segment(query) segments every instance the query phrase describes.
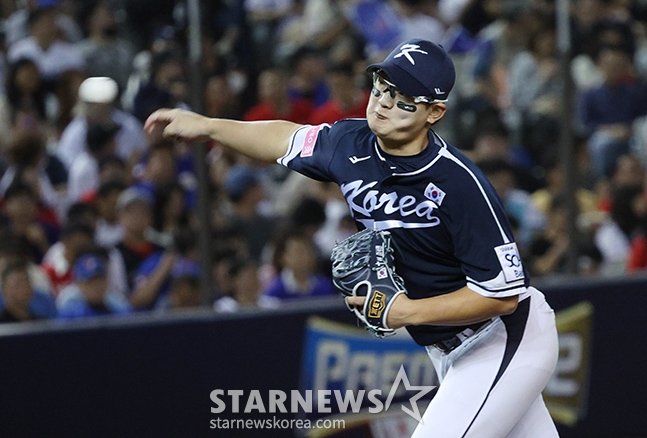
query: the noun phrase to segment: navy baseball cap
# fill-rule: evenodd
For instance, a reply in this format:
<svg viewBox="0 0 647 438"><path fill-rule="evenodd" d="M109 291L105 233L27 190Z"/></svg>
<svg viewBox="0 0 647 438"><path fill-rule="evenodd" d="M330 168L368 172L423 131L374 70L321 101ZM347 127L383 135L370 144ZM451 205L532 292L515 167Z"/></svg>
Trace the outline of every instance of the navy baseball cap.
<svg viewBox="0 0 647 438"><path fill-rule="evenodd" d="M106 261L99 255L91 253L87 253L77 259L73 266L73 277L75 281L86 281L96 277L105 276L107 271Z"/></svg>
<svg viewBox="0 0 647 438"><path fill-rule="evenodd" d="M366 68L369 73L378 70L384 71L390 80L402 93L412 96L430 96L437 100L446 100L455 82L455 70L453 62L442 46L426 40L418 39L410 39L398 45L386 58L383 62L371 65Z"/></svg>

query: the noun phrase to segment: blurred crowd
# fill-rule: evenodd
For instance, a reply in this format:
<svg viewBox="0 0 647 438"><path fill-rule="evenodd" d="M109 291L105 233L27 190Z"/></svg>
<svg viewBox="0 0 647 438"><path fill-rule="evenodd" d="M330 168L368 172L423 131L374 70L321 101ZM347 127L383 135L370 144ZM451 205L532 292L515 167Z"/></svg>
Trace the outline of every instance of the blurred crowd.
<svg viewBox="0 0 647 438"><path fill-rule="evenodd" d="M0 0L0 116L0 322L50 318L70 319L97 315L168 311L204 306L200 279L208 275L213 285L208 305L216 312L234 312L243 307L277 308L285 302L334 295L328 256L335 242L352 234L356 228L337 186L311 180L279 166L255 162L214 143L207 146L211 270L203 272L199 253L196 164L189 144L149 141L141 125L154 110L165 107L195 109L209 116L245 120L283 119L306 124L333 123L341 118L364 117L371 83L364 70L369 63L379 61L401 41L415 36L441 43L455 61L457 77L446 117L433 129L472 158L482 168L502 198L527 268L535 278L565 274L568 243L575 241L578 275L624 275L647 268L647 201L645 175L647 153L647 3L639 0L573 0L570 17L572 58L569 68L575 87L572 114L562 111L564 90L558 53L554 0L201 0L201 89L191 93L187 2L168 0ZM577 234L568 233L564 169L560 160L559 137L565 117L575 133Z"/></svg>

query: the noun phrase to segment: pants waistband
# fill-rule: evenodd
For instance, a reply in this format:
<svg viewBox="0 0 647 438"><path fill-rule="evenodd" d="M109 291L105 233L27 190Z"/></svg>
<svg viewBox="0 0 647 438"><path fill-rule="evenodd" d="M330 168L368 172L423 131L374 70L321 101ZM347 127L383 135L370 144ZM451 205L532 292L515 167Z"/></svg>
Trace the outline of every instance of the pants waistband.
<svg viewBox="0 0 647 438"><path fill-rule="evenodd" d="M476 333L480 329L490 323L493 320L491 319L470 325L465 329L452 337L446 340L440 341L432 345L444 353L448 353L452 351L463 343L467 339Z"/></svg>

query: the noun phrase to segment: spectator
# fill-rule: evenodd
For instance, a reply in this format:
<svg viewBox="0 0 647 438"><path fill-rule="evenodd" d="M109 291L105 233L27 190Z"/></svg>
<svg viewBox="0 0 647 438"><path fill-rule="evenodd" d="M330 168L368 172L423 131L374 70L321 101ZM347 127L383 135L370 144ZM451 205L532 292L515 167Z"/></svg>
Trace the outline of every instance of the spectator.
<svg viewBox="0 0 647 438"><path fill-rule="evenodd" d="M128 290L133 290L137 270L145 259L155 253L164 250L161 246L151 243L146 237L146 233L152 222L152 212L153 198L151 194L144 189L136 187L130 187L121 193L117 201L118 220L123 230L123 238L115 247L121 255L127 279Z"/></svg>
<svg viewBox="0 0 647 438"><path fill-rule="evenodd" d="M338 120L346 118L362 118L366 116L366 107L369 97L368 92L357 86L354 80L354 72L351 64L346 64L342 65L334 65L329 68L326 79L331 93L331 99L313 111L310 122L314 125L325 123L333 123Z"/></svg>
<svg viewBox="0 0 647 438"><path fill-rule="evenodd" d="M130 302L135 309L142 310L149 310L153 308L160 299L168 299L168 295L170 283L170 273L179 257L175 251L171 250L162 251L160 250L147 257L139 265L134 276L133 289L129 297Z"/></svg>
<svg viewBox="0 0 647 438"><path fill-rule="evenodd" d="M113 247L123 239L123 230L118 220L117 203L120 195L128 187L120 181L110 181L103 184L99 187L95 201L99 215L95 232L95 241L98 245L109 248Z"/></svg>
<svg viewBox="0 0 647 438"><path fill-rule="evenodd" d="M64 72L70 70L83 70L85 66L84 60L79 51L74 45L59 38L59 28L56 22L57 12L52 6L48 7L40 7L30 12L28 21L31 36L20 40L10 46L7 53L7 57L10 62L14 62L22 58L26 58L35 62L44 80L53 82Z"/></svg>
<svg viewBox="0 0 647 438"><path fill-rule="evenodd" d="M565 186L564 167L561 162L556 162L551 166L546 168L546 187L535 191L531 194L533 203L540 212L547 215L550 210L552 201L556 196L565 191ZM579 210L581 214L594 215L598 213L598 199L595 193L580 186L575 192Z"/></svg>
<svg viewBox="0 0 647 438"><path fill-rule="evenodd" d="M78 222L87 224L96 230L96 225L99 218L99 213L96 205L92 202L79 202L72 205L68 208L64 223Z"/></svg>
<svg viewBox="0 0 647 438"><path fill-rule="evenodd" d="M329 278L317 272L317 250L311 238L301 234L289 233L279 241L274 254L274 264L277 274L263 293L267 296L283 300L302 299L337 295L337 291Z"/></svg>
<svg viewBox="0 0 647 438"><path fill-rule="evenodd" d="M29 19L31 11L43 7L53 7L56 11L56 23L61 33L62 39L73 43L81 40L83 36L80 27L72 17L64 12L62 8L58 7L60 1L56 0L29 0L25 1L15 0L3 1L3 8L9 16L4 22L5 44L9 46L25 38L29 37Z"/></svg>
<svg viewBox="0 0 647 438"><path fill-rule="evenodd" d="M352 38L352 34L349 30L349 23L342 11L342 4L333 0L304 0L303 13L296 19L290 21L281 31L281 44L278 49L279 54L290 54L297 51L303 47L313 47L335 53L340 47L347 46Z"/></svg>
<svg viewBox="0 0 647 438"><path fill-rule="evenodd" d="M633 68L631 59L622 49L614 47L604 47L598 54L597 63L604 76L604 84L585 92L581 98L580 109L582 122L590 134L588 145L590 155L595 173L597 177L610 176L615 167L618 157L629 152L629 140L632 134L631 125L636 118L647 114L647 87L631 75ZM608 110L613 107L613 111Z"/></svg>
<svg viewBox="0 0 647 438"><path fill-rule="evenodd" d="M281 119L291 121L297 123L307 123L313 108L312 102L303 98L291 99L288 93L288 76L283 70L277 69L270 69L262 72L259 77L258 82L258 95L259 103L247 111L244 116L244 120L250 121L257 120L266 120Z"/></svg>
<svg viewBox="0 0 647 438"><path fill-rule="evenodd" d="M323 52L319 52L307 47L303 47L296 52L291 58L290 63L291 65L290 70L293 72L289 82L289 96L292 101L305 100L311 103L315 107L319 107L329 100L329 90L325 79L326 65L326 59Z"/></svg>
<svg viewBox="0 0 647 438"><path fill-rule="evenodd" d="M25 260L15 259L5 265L0 274L0 284L1 288L0 301L0 323L19 322L51 317L55 315L56 311L53 305L53 301L47 294L35 291L32 285L29 273L29 265Z"/></svg>
<svg viewBox="0 0 647 438"><path fill-rule="evenodd" d="M22 260L27 262L28 266L28 271L31 282L35 290L49 292L53 289L50 280L40 267L40 266L33 261L29 249L24 240L7 229L0 229L0 242L3 242L0 246L0 272L10 263L16 260Z"/></svg>
<svg viewBox="0 0 647 438"><path fill-rule="evenodd" d="M47 251L52 243L56 241L58 237L58 227L48 223L44 223L38 220L38 214L39 202L38 197L31 187L20 181L16 181L5 191L5 209L6 219L9 229L23 241L29 250L30 257L37 263L41 262L44 255Z"/></svg>
<svg viewBox="0 0 647 438"><path fill-rule="evenodd" d="M173 239L173 245L169 245L168 249L155 252L144 260L137 270L134 282L134 287L129 299L136 309L151 309L155 307L163 308L169 306L169 291L174 270L180 270L198 263L198 255L196 251L197 235L192 229L186 229L178 230Z"/></svg>
<svg viewBox="0 0 647 438"><path fill-rule="evenodd" d="M320 200L310 196L306 196L296 204L289 216L289 226L297 232L303 234L309 238L313 237L325 222L326 218L325 206Z"/></svg>
<svg viewBox="0 0 647 438"><path fill-rule="evenodd" d="M273 221L259 213L258 208L259 203L264 199L264 191L259 179L254 170L243 166L236 166L231 168L227 175L225 183L225 191L231 203L232 211L225 219L227 224L225 227L232 227L240 230L240 236L244 239L247 255L256 261L260 261L262 251L272 234L274 228Z"/></svg>
<svg viewBox="0 0 647 438"><path fill-rule="evenodd" d="M274 1L254 0L248 0L243 2L245 10L245 16L249 22L251 30L251 35L254 59L254 63L261 68L266 68L272 63L276 45L277 45L276 34L280 24L285 18L289 16L293 9L295 0L278 0Z"/></svg>
<svg viewBox="0 0 647 438"><path fill-rule="evenodd" d="M567 252L571 239L576 239L577 272L581 275L590 275L596 272L602 260L602 256L590 235L586 233L579 233L575 237L569 234L567 223L568 212L566 206L564 196L558 196L553 199L548 216L548 222L546 228L539 235L535 236L526 253L526 266L534 275L541 276L559 273L567 273Z"/></svg>
<svg viewBox="0 0 647 438"><path fill-rule="evenodd" d="M559 67L556 57L556 34L553 26L544 26L532 34L529 39L528 50L518 53L511 61L508 71L508 89L510 100L510 105L506 110L506 118L513 122L523 145L531 154L535 162L545 166L558 158L557 144L559 139L560 109L563 89L559 72Z"/></svg>
<svg viewBox="0 0 647 438"><path fill-rule="evenodd" d="M142 152L146 149L147 143L142 124L133 116L116 108L114 103L118 93L118 86L114 80L104 77L92 77L85 80L79 88L79 96L82 114L74 118L62 133L58 146L57 153L68 169L76 157L87 148L87 130L89 125L100 123L113 123L122 127L116 137L116 154L126 162L130 164L134 163Z"/></svg>
<svg viewBox="0 0 647 438"><path fill-rule="evenodd" d="M72 272L73 278L73 283L62 290L56 302L60 319L71 319L107 315L122 315L131 313L130 305L117 293L110 290L107 275L107 258L106 253L98 249L80 255L74 263Z"/></svg>
<svg viewBox="0 0 647 438"><path fill-rule="evenodd" d="M193 261L176 261L171 272L171 282L168 302L170 310L186 309L191 308L195 308L200 306L200 278L201 274L199 264Z"/></svg>
<svg viewBox="0 0 647 438"><path fill-rule="evenodd" d="M617 161L612 175L607 179L598 180L597 189L600 193L598 203L600 210L610 213L612 209L614 192L623 187L640 186L644 186L645 182L645 171L640 161L635 155L629 154L624 154L619 157Z"/></svg>
<svg viewBox="0 0 647 438"><path fill-rule="evenodd" d="M29 303L34 295L25 263L18 263L14 262L7 265L2 271L0 278L0 283L2 286L2 295L4 307L0 316L0 322L18 322L32 320L31 312L29 310Z"/></svg>
<svg viewBox="0 0 647 438"><path fill-rule="evenodd" d="M155 191L159 187L165 186L173 183L177 181L178 171L178 158L175 152L175 148L173 143L168 141L163 141L151 145L142 167L138 166L135 172L137 174L141 173L140 181L144 184L150 186L151 190Z"/></svg>
<svg viewBox="0 0 647 438"><path fill-rule="evenodd" d="M7 149L8 162L9 166L0 180L0 194L4 195L9 187L16 181L27 183L38 196L39 201L54 218L62 213L64 205L63 201L67 187L68 176L66 168L57 157L47 152L45 141L41 133L36 128L34 132L17 132Z"/></svg>
<svg viewBox="0 0 647 438"><path fill-rule="evenodd" d="M628 56L633 56L636 44L631 25L611 17L608 9L602 0L585 0L574 12L575 25L574 30L575 53L579 54L572 61L571 67L576 88L581 91L586 91L603 84L604 80L603 74L594 61L597 54L602 47L609 46L621 48Z"/></svg>
<svg viewBox="0 0 647 438"><path fill-rule="evenodd" d="M511 166L520 188L529 192L533 192L543 184L542 177L543 171L542 166L538 166L525 148L514 143L507 127L501 120L498 112L487 112L479 115L474 128L473 149L465 152L476 162L494 160L504 160Z"/></svg>
<svg viewBox="0 0 647 438"><path fill-rule="evenodd" d="M640 209L636 209L636 205L642 200L643 187L634 185L618 186L613 192L611 213L609 218L601 224L595 235L595 241L603 256L602 272L607 275L619 275L626 272L627 262L629 255L631 242L640 225Z"/></svg>
<svg viewBox="0 0 647 438"><path fill-rule="evenodd" d="M82 203L73 204L69 209L67 213L66 223L81 223L88 224L93 230L95 243L101 245L99 238L100 234L100 226L102 222L102 217L99 210L104 208L104 206L100 206L101 202L98 195L95 200ZM111 245L103 245L101 246L107 249L109 258L108 263L108 272L109 288L113 291L125 297L129 292L123 259L120 252L114 246L121 240L122 234L121 226L118 225L119 239ZM120 193L126 187L118 184Z"/></svg>
<svg viewBox="0 0 647 438"><path fill-rule="evenodd" d="M386 54L396 46L399 41L407 40L413 38L420 38L443 44L445 30L443 25L435 16L432 2L413 0L400 0L389 2L377 0L361 0L352 2L347 2L342 7L348 21L352 23L356 30L362 37L366 44L365 50L369 59L376 59Z"/></svg>
<svg viewBox="0 0 647 438"><path fill-rule="evenodd" d="M190 153L178 154L178 150L172 142L165 141L152 144L144 162L137 165L133 171L138 181L136 185L155 193L154 214L155 220L149 234L149 238L163 246L168 245L173 230L187 223L189 211L194 204L196 184L193 172L193 160Z"/></svg>
<svg viewBox="0 0 647 438"><path fill-rule="evenodd" d="M160 34L159 28L166 24L172 22L172 16L174 8L177 4L174 0L140 0L136 1L128 1L120 4L126 12L127 24L130 31L130 35L135 41L136 45L141 46L147 44L152 40L161 38L156 33ZM164 28L169 27L173 31L173 26L164 26Z"/></svg>
<svg viewBox="0 0 647 438"><path fill-rule="evenodd" d="M351 216L346 202L340 189L334 184L327 182L320 182L318 191L320 198L325 202L325 221L314 236L314 240L319 250L319 254L330 254L335 244L343 240L356 232L356 227L354 221Z"/></svg>
<svg viewBox="0 0 647 438"><path fill-rule="evenodd" d="M216 243L213 255L212 276L215 288L215 296L222 297L232 296L233 292L233 282L229 274L230 269L238 257L237 251L233 248L223 244L221 240L213 239Z"/></svg>
<svg viewBox="0 0 647 438"><path fill-rule="evenodd" d="M636 208L636 201L642 201L643 187L635 185L627 185L617 189L614 195L612 211L612 218L623 233L627 239L631 239L639 223L639 215Z"/></svg>
<svg viewBox="0 0 647 438"><path fill-rule="evenodd" d="M35 112L42 121L47 118L46 104L48 96L44 85L41 79L38 68L34 62L30 59L22 58L13 63L8 66L8 71L4 87L4 93L0 99L0 126L4 127L3 132L9 132L14 121L16 110L25 110ZM0 141L5 142L10 139L4 138Z"/></svg>
<svg viewBox="0 0 647 438"><path fill-rule="evenodd" d="M86 63L86 71L89 76L107 76L115 80L122 91L126 89L128 79L132 70L134 54L134 49L128 41L122 39L117 36L118 28L111 5L108 1L99 1L94 6L87 20L88 37L79 43L77 45Z"/></svg>
<svg viewBox="0 0 647 438"><path fill-rule="evenodd" d="M55 299L62 289L72 283L72 266L75 259L83 252L94 245L94 231L93 227L86 223L80 222L70 222L66 224L61 233L61 239L52 246L45 255L41 264L41 267L51 281L53 295Z"/></svg>
<svg viewBox="0 0 647 438"><path fill-rule="evenodd" d="M486 14L495 19L479 31L478 36L481 41L476 48L475 54L476 59L473 71L478 101L485 100L489 106L501 110L507 108L509 104L507 77L508 68L513 58L524 49L528 34L532 29L533 20L528 20L519 7L513 7L505 8L501 7L501 2L479 2L488 10Z"/></svg>
<svg viewBox="0 0 647 438"><path fill-rule="evenodd" d="M394 2L386 2L379 0L359 0L361 1L348 2L342 6L342 10L347 19L353 26L355 30L362 38L365 43L365 51L369 60L377 59L394 48L401 39L403 28L403 24L402 19L394 8Z"/></svg>
<svg viewBox="0 0 647 438"><path fill-rule="evenodd" d="M54 123L56 140L67 126L78 114L78 106L79 99L78 94L80 86L87 77L85 71L77 70L68 70L60 75L54 85L55 102L48 105L48 116Z"/></svg>
<svg viewBox="0 0 647 438"><path fill-rule="evenodd" d="M239 259L233 261L228 272L232 287L230 295L222 297L215 301L213 307L216 312L221 313L229 313L236 312L244 308L274 308L278 306L278 301L274 298L261 294L261 284L258 273L259 266L257 262L251 259Z"/></svg>
<svg viewBox="0 0 647 438"><path fill-rule="evenodd" d="M645 183L645 171L639 159L635 155L629 154L625 154L618 158L612 178L612 182L615 187L630 186L643 186Z"/></svg>
<svg viewBox="0 0 647 438"><path fill-rule="evenodd" d="M111 182L121 182L127 185L130 185L132 181L131 175L127 166L123 159L116 155L112 154L103 158L103 159L99 161L99 183L100 185Z"/></svg>
<svg viewBox="0 0 647 438"><path fill-rule="evenodd" d="M162 246L168 246L172 243L174 234L189 226L189 214L186 201L186 195L179 183L171 183L157 188L155 200L153 208L153 223L150 235L151 240Z"/></svg>
<svg viewBox="0 0 647 438"><path fill-rule="evenodd" d="M73 161L69 171L68 194L68 200L71 204L80 200L89 193L96 193L100 183L100 179L99 162L106 157L113 155L116 147L115 138L120 129L120 126L112 122L102 123L92 124L88 126L86 137L87 149L79 154Z"/></svg>
<svg viewBox="0 0 647 438"><path fill-rule="evenodd" d="M521 246L527 245L532 239L534 234L541 230L545 226L546 220L544 216L534 205L531 197L529 193L518 188L513 167L504 160L496 159L478 162L479 166L483 171L497 192L503 203L507 215L511 218L511 222L515 223L519 226L517 240Z"/></svg>
<svg viewBox="0 0 647 438"><path fill-rule="evenodd" d="M398 40L406 40L414 38L420 38L439 43L443 43L444 39L445 29L443 24L437 17L432 2L417 0L398 0L395 2L396 10L401 19L402 25L402 29Z"/></svg>
<svg viewBox="0 0 647 438"><path fill-rule="evenodd" d="M205 116L234 119L240 118L240 102L225 75L214 75L209 78L205 86Z"/></svg>
<svg viewBox="0 0 647 438"><path fill-rule="evenodd" d="M188 92L183 61L174 54L170 52L164 52L154 56L152 62L150 80L140 87L135 97L134 102L133 114L142 122L154 111L161 108L186 107L186 103L188 96Z"/></svg>
<svg viewBox="0 0 647 438"><path fill-rule="evenodd" d="M326 207L324 203L317 198L309 196L304 196L298 203L288 217L288 223L291 231L301 235L316 244L313 247L315 264L314 270L319 273L330 273L331 266L329 258L329 252L321 252L315 242L315 238L326 222Z"/></svg>

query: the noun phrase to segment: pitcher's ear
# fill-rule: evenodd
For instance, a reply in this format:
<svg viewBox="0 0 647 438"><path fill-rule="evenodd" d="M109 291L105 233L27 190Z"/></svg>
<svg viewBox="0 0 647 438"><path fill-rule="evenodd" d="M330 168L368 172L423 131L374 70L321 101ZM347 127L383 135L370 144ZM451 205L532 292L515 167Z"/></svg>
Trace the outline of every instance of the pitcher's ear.
<svg viewBox="0 0 647 438"><path fill-rule="evenodd" d="M428 113L427 122L432 125L439 121L445 115L447 108L444 103L436 102L438 103L433 103L428 107L427 111Z"/></svg>

